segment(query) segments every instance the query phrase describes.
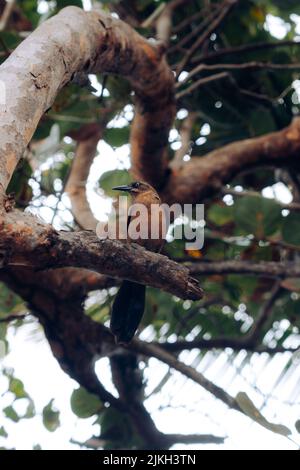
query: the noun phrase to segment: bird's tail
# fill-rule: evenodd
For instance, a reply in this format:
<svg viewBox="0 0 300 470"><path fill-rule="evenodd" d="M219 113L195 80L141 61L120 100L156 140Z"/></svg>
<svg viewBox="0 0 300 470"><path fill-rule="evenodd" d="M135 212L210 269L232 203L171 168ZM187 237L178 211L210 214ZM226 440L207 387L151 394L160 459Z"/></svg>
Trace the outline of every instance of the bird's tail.
<svg viewBox="0 0 300 470"><path fill-rule="evenodd" d="M139 325L143 315L145 307L145 293L146 289L144 285L128 281L123 281L115 299L112 309L110 326L111 330L115 337L117 343L129 343L133 337Z"/></svg>

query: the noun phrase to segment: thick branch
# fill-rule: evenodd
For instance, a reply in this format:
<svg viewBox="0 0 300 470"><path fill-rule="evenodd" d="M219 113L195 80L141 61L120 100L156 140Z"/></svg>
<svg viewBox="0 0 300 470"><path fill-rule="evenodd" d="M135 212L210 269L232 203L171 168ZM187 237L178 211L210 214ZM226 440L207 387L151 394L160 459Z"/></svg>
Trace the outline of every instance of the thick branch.
<svg viewBox="0 0 300 470"><path fill-rule="evenodd" d="M161 255L146 251L142 246L106 239L100 241L93 232L56 232L51 226L44 224L29 214L23 214L15 211L6 215L5 223L0 224L0 266L25 266L41 270L62 267L79 267L84 268L113 277L130 280L156 287L182 298L196 300L202 297L202 291L197 281L189 276L188 269L176 263Z"/></svg>
<svg viewBox="0 0 300 470"><path fill-rule="evenodd" d="M201 158L197 157L193 158L178 170L170 175L168 182L163 192L163 198L169 202L190 203L197 203L212 195L217 193L239 173L251 167L264 165L289 166L300 169L300 119L296 118L288 127L280 131L269 134L263 136L236 142L223 147L212 152Z"/></svg>
<svg viewBox="0 0 300 470"><path fill-rule="evenodd" d="M45 111L50 108L59 90L72 79L75 73L108 73L119 74L129 79L136 93L136 114L132 129L132 145L133 171L136 176L140 175L142 166L148 167L148 180L158 186L162 183L167 167L167 158L163 156L168 140L168 135L175 111L173 86L174 77L161 55L161 50L134 31L131 27L119 20L98 12L87 12L75 7L66 7L56 16L45 22L26 39L21 44L0 67L0 79L5 88L6 96L6 104L1 104L0 113L1 124L0 131L0 195L4 193L15 168Z"/></svg>

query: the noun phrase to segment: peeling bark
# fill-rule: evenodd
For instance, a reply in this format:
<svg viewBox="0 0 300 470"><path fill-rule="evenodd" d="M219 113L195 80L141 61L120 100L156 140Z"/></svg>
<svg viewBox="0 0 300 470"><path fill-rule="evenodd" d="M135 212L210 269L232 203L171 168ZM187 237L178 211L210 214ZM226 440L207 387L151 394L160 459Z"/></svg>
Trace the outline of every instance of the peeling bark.
<svg viewBox="0 0 300 470"><path fill-rule="evenodd" d="M45 22L26 39L18 47L0 67L0 81L4 84L6 93L5 104L0 104L0 193L6 189L15 167L22 156L44 112L50 108L59 90L71 80L75 73L106 73L122 75L129 80L136 94L136 114L132 129L132 146L133 172L137 177L141 174L143 163L151 163L147 177L149 182L159 186L162 182L167 168L167 161L165 153L169 130L175 112L174 97L174 77L161 54L161 50L134 31L130 26L103 13L85 11L71 6L61 10L59 14Z"/></svg>

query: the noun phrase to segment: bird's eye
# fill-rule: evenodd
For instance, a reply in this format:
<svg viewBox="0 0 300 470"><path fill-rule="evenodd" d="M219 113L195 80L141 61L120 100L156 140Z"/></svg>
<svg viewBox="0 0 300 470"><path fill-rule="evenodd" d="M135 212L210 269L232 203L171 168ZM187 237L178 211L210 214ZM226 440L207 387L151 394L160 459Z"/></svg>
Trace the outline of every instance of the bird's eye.
<svg viewBox="0 0 300 470"><path fill-rule="evenodd" d="M132 188L137 189L140 187L140 183L136 182L132 184Z"/></svg>

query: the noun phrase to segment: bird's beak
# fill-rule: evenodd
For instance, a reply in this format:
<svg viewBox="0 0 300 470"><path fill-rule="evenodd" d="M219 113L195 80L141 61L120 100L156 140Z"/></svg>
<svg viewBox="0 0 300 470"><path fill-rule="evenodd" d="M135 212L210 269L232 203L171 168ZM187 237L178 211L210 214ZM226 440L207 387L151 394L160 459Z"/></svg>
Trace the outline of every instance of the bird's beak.
<svg viewBox="0 0 300 470"><path fill-rule="evenodd" d="M130 192L132 189L132 187L128 185L123 185L125 186L121 186L113 187L112 190L114 190L126 192Z"/></svg>

